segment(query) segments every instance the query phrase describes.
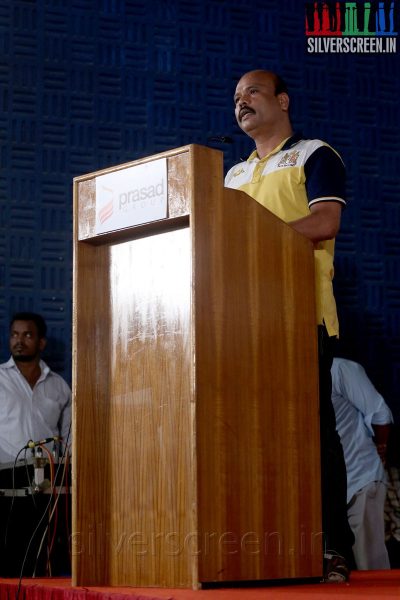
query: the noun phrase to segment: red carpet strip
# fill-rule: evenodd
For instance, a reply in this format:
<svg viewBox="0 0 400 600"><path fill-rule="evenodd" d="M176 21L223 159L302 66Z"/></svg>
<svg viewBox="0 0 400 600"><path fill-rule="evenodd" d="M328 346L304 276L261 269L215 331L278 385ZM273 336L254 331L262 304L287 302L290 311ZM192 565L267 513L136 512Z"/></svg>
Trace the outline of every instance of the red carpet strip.
<svg viewBox="0 0 400 600"><path fill-rule="evenodd" d="M389 571L361 571L352 573L350 582L346 584L330 584L316 583L250 588L225 588L202 590L197 591L181 589L114 587L72 587L69 579L48 578L23 579L19 595L19 600L310 600L339 600L347 598L353 600L392 599L400 600L400 570ZM0 579L0 600L15 600L18 587L18 580L12 579Z"/></svg>

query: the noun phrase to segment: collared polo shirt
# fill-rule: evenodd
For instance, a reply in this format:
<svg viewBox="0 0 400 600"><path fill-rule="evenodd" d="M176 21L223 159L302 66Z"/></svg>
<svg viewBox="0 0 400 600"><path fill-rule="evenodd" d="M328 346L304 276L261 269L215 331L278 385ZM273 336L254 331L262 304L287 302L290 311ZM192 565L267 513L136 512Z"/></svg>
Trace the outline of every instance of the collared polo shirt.
<svg viewBox="0 0 400 600"><path fill-rule="evenodd" d="M310 215L310 207L319 202L335 201L345 206L345 171L343 163L336 151L323 141L317 139L307 140L298 135L294 135L281 143L266 156L260 159L255 150L247 160L236 165L229 170L225 179L225 186L243 191L284 221L289 222ZM325 324L330 337L338 335L339 329L332 283L334 271L333 265L334 239L317 243L315 248L317 324Z"/></svg>

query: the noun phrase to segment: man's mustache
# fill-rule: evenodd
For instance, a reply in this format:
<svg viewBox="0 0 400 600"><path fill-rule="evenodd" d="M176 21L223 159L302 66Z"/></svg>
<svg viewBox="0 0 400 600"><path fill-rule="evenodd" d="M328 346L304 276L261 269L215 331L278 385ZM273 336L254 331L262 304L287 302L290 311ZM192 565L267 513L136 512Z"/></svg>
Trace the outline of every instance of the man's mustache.
<svg viewBox="0 0 400 600"><path fill-rule="evenodd" d="M239 112L239 120L243 120L242 119L245 114L250 114L248 113L255 114L255 111L249 107L245 106Z"/></svg>

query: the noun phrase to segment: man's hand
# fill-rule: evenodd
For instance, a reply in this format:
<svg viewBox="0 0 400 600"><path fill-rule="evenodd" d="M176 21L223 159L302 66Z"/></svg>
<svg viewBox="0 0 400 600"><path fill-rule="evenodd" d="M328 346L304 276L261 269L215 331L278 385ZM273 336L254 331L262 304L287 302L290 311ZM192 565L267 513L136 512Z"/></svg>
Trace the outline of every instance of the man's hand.
<svg viewBox="0 0 400 600"><path fill-rule="evenodd" d="M391 424L382 425L372 424L372 426L375 435L374 440L378 454L380 457L384 466L386 465L387 447L388 440L391 427Z"/></svg>

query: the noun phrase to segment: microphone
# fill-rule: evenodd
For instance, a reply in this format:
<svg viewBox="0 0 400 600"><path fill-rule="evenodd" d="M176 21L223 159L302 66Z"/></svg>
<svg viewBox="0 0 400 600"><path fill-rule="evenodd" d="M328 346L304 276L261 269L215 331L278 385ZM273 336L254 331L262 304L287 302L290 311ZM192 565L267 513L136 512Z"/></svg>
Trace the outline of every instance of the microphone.
<svg viewBox="0 0 400 600"><path fill-rule="evenodd" d="M222 135L220 136L212 136L207 138L210 142L212 141L227 144L233 144L234 142L233 138L229 136Z"/></svg>
<svg viewBox="0 0 400 600"><path fill-rule="evenodd" d="M37 441L29 440L27 444L23 449L33 448L40 445L52 442L53 441L55 442L60 441L61 438L58 436L52 436L54 437L50 437Z"/></svg>

